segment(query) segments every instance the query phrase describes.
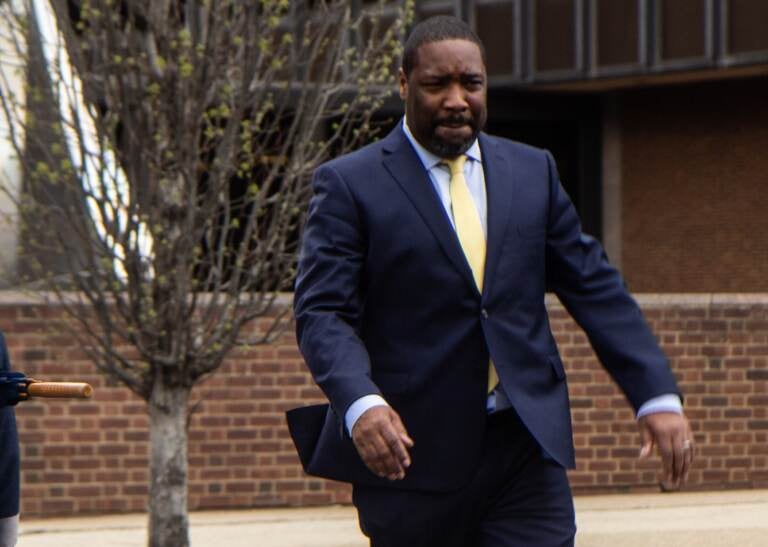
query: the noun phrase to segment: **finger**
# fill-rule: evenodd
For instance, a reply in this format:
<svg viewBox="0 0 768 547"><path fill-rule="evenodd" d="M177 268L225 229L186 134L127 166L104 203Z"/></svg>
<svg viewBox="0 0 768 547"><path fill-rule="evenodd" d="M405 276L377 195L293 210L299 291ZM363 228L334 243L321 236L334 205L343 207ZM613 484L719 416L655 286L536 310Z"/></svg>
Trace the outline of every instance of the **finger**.
<svg viewBox="0 0 768 547"><path fill-rule="evenodd" d="M399 416L396 412L392 411L392 424L397 433L398 445L401 446L405 454L405 458L404 462L407 460L406 468L410 463L410 457L407 448L411 448L414 446L414 442L408 434L406 429Z"/></svg>
<svg viewBox="0 0 768 547"><path fill-rule="evenodd" d="M687 482L690 470L691 469L694 455L694 445L692 440L686 440L684 444L684 463L682 472L681 477L681 483L683 484Z"/></svg>
<svg viewBox="0 0 768 547"><path fill-rule="evenodd" d="M676 451L676 479L680 485L686 482L692 463L694 455L694 448L693 435L688 421L683 416L682 430L678 437L679 441L679 447L677 445L677 438L675 443L680 452Z"/></svg>
<svg viewBox="0 0 768 547"><path fill-rule="evenodd" d="M392 447L387 433L381 432L374 439L372 445L372 461L379 475L387 478L391 480L404 476L404 469L397 454Z"/></svg>
<svg viewBox="0 0 768 547"><path fill-rule="evenodd" d="M400 432L396 429L395 425L392 421L392 415L396 418L396 414L392 411L389 420L383 423L379 431L380 437L386 447L378 447L386 469L387 477L392 480L404 477L405 469L410 463L410 458L407 450L400 436Z"/></svg>
<svg viewBox="0 0 768 547"><path fill-rule="evenodd" d="M410 466L410 457L408 451L399 434L394 431L387 431L382 435L391 453L394 457L399 465L404 468Z"/></svg>
<svg viewBox="0 0 768 547"><path fill-rule="evenodd" d="M689 473L692 467L696 449L690 424L686 421L686 440L684 443L684 448L686 448L685 455L685 464L682 478L683 482L687 482Z"/></svg>
<svg viewBox="0 0 768 547"><path fill-rule="evenodd" d="M413 440L409 437L407 433L405 434L401 434L400 437L405 446L409 448L412 448L415 444Z"/></svg>
<svg viewBox="0 0 768 547"><path fill-rule="evenodd" d="M695 458L696 452L696 444L694 441L694 435L689 423L686 419L686 428L687 432L686 437L690 442L690 450L688 455L689 459L689 465L693 465L692 464Z"/></svg>
<svg viewBox="0 0 768 547"><path fill-rule="evenodd" d="M403 430L400 434L400 438L405 445L409 448L412 448L415 444L413 440L409 435L403 428Z"/></svg>
<svg viewBox="0 0 768 547"><path fill-rule="evenodd" d="M674 467L674 453L671 439L667 437L656 440L658 446L662 461L663 473L664 481L668 483L674 483L673 471Z"/></svg>
<svg viewBox="0 0 768 547"><path fill-rule="evenodd" d="M643 422L641 422L640 427L642 439L642 443L641 448L639 455L640 458L646 458L650 456L652 452L654 444L654 438L652 433L649 427Z"/></svg>
<svg viewBox="0 0 768 547"><path fill-rule="evenodd" d="M398 476L399 472L396 459L388 454L388 450L385 443L382 442L383 452L381 448L372 446L361 454L361 458L366 465L372 472L378 476L393 480Z"/></svg>
<svg viewBox="0 0 768 547"><path fill-rule="evenodd" d="M673 479L677 485L681 483L687 457L686 454L689 450L685 436L683 432L680 432L674 439L672 444L673 454Z"/></svg>
<svg viewBox="0 0 768 547"><path fill-rule="evenodd" d="M410 437L399 415L392 408L390 414L393 426L394 426L404 443L410 446L413 446L413 441Z"/></svg>

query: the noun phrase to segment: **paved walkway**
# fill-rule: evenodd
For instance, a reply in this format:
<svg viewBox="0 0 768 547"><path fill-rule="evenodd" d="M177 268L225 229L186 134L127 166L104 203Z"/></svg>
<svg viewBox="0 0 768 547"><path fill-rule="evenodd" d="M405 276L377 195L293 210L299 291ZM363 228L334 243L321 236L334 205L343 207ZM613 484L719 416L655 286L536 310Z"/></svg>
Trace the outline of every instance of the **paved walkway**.
<svg viewBox="0 0 768 547"><path fill-rule="evenodd" d="M649 494L577 497L576 502L579 531L577 538L577 547L768 547L768 490L753 490L710 493ZM293 509L270 509L192 513L191 518L192 545L198 547L367 547L367 542L358 530L354 509L335 506L323 508ZM38 520L23 520L19 547L144 547L146 543L145 514Z"/></svg>

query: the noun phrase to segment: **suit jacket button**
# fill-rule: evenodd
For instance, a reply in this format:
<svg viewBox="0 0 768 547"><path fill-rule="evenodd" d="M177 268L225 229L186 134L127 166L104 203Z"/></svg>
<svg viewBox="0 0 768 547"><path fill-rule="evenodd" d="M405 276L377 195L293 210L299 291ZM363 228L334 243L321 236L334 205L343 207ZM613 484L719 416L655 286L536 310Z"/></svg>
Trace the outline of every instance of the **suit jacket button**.
<svg viewBox="0 0 768 547"><path fill-rule="evenodd" d="M483 319L487 319L489 314L485 308L482 308L481 313Z"/></svg>

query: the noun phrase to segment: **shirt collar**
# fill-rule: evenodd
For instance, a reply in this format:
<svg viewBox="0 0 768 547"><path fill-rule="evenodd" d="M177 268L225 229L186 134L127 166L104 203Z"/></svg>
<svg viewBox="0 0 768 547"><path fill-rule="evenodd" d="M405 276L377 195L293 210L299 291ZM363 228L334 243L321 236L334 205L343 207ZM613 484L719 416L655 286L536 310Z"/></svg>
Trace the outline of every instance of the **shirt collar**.
<svg viewBox="0 0 768 547"><path fill-rule="evenodd" d="M426 170L428 171L443 162L443 158L439 157L426 149L418 142L411 132L407 123L407 119L403 116L402 123L402 127L406 137L410 142ZM476 138L465 154L470 160L481 162L481 156L479 144Z"/></svg>

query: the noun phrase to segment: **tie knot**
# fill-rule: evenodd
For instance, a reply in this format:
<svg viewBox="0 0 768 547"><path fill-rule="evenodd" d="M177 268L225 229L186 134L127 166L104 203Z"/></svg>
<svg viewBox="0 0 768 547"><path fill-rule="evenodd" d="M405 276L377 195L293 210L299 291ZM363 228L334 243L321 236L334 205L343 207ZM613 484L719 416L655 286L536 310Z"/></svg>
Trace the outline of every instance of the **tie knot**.
<svg viewBox="0 0 768 547"><path fill-rule="evenodd" d="M463 168L465 163L467 159L466 155L462 154L455 158L447 159L443 159L443 163L449 167L452 177L463 172Z"/></svg>

